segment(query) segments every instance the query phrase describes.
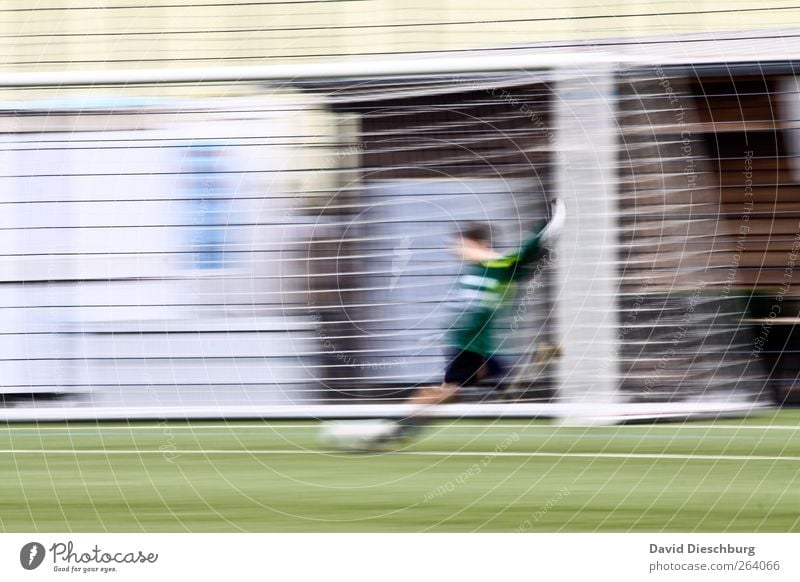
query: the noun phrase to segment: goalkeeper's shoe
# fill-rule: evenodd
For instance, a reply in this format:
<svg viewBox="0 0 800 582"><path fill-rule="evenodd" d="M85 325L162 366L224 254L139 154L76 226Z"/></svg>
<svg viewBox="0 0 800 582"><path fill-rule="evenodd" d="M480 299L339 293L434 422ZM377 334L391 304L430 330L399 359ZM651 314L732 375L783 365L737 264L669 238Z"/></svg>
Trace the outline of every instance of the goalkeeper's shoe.
<svg viewBox="0 0 800 582"><path fill-rule="evenodd" d="M427 423L424 419L410 417L402 419L396 422L392 430L377 436L369 442L369 446L370 450L380 450L391 445L407 440L411 439L424 429Z"/></svg>

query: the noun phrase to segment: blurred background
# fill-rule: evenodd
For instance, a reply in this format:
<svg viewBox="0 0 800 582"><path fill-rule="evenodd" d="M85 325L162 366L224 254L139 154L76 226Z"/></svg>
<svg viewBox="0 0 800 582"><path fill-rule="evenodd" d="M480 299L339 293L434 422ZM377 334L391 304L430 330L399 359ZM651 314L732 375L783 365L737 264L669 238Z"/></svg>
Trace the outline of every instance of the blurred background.
<svg viewBox="0 0 800 582"><path fill-rule="evenodd" d="M561 245L524 279L498 324L502 356L509 367L498 393L489 385L472 389L466 400L501 400L525 414L547 414L551 404L662 405L661 412L704 410L798 401L798 259L800 248L800 104L796 60L800 52L799 7L789 2L563 2L547 7L514 0L497 7L474 1L307 0L294 2L72 1L31 3L9 0L0 3L0 141L0 390L5 411L73 410L122 418L134 415L341 415L343 405L397 403L417 386L439 381L444 363L443 335L453 316L452 288L461 265L447 250L451 237L467 219L491 222L494 246L511 253L548 218L548 201L566 199L569 215Z"/></svg>

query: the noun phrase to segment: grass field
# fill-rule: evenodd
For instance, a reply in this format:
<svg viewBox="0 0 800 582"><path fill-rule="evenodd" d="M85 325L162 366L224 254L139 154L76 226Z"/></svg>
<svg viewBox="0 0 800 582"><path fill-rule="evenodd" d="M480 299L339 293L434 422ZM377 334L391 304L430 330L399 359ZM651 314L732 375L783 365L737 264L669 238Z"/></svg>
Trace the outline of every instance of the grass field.
<svg viewBox="0 0 800 582"><path fill-rule="evenodd" d="M557 427L545 421L441 421L417 441L398 452L372 455L324 452L318 440L319 424L311 422L173 422L79 424L0 425L0 531L176 531L339 531L582 531L718 531L777 532L800 531L800 410L767 412L751 419L582 428Z"/></svg>

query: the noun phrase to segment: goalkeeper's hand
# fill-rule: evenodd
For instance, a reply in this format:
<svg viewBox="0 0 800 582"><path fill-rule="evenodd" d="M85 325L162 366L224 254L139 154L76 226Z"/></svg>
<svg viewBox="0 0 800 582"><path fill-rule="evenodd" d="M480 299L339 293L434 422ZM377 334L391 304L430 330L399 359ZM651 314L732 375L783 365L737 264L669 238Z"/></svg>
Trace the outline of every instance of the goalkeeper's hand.
<svg viewBox="0 0 800 582"><path fill-rule="evenodd" d="M566 214L565 204L560 200L555 200L552 206L552 214L550 220L541 232L540 241L543 245L552 245L558 237L562 229L565 222Z"/></svg>

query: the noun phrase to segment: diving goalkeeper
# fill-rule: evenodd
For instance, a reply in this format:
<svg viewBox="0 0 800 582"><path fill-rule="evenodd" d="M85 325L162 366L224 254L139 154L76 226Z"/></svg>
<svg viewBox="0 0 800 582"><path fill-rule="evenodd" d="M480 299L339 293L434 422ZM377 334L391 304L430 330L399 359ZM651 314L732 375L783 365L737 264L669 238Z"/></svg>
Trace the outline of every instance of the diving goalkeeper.
<svg viewBox="0 0 800 582"><path fill-rule="evenodd" d="M530 266L543 256L543 250L550 246L562 228L565 218L564 202L556 201L553 206L551 218L544 228L526 242L518 252L504 256L491 248L489 227L485 224L472 223L460 232L454 250L466 266L457 283L458 312L448 331L449 350L443 384L419 389L408 401L415 407L409 416L399 421L390 433L381 438L380 443L411 435L424 426L427 414L431 407L457 399L462 387L476 383L501 371L495 356L497 352L493 331L493 320L513 291L513 284L531 272Z"/></svg>

